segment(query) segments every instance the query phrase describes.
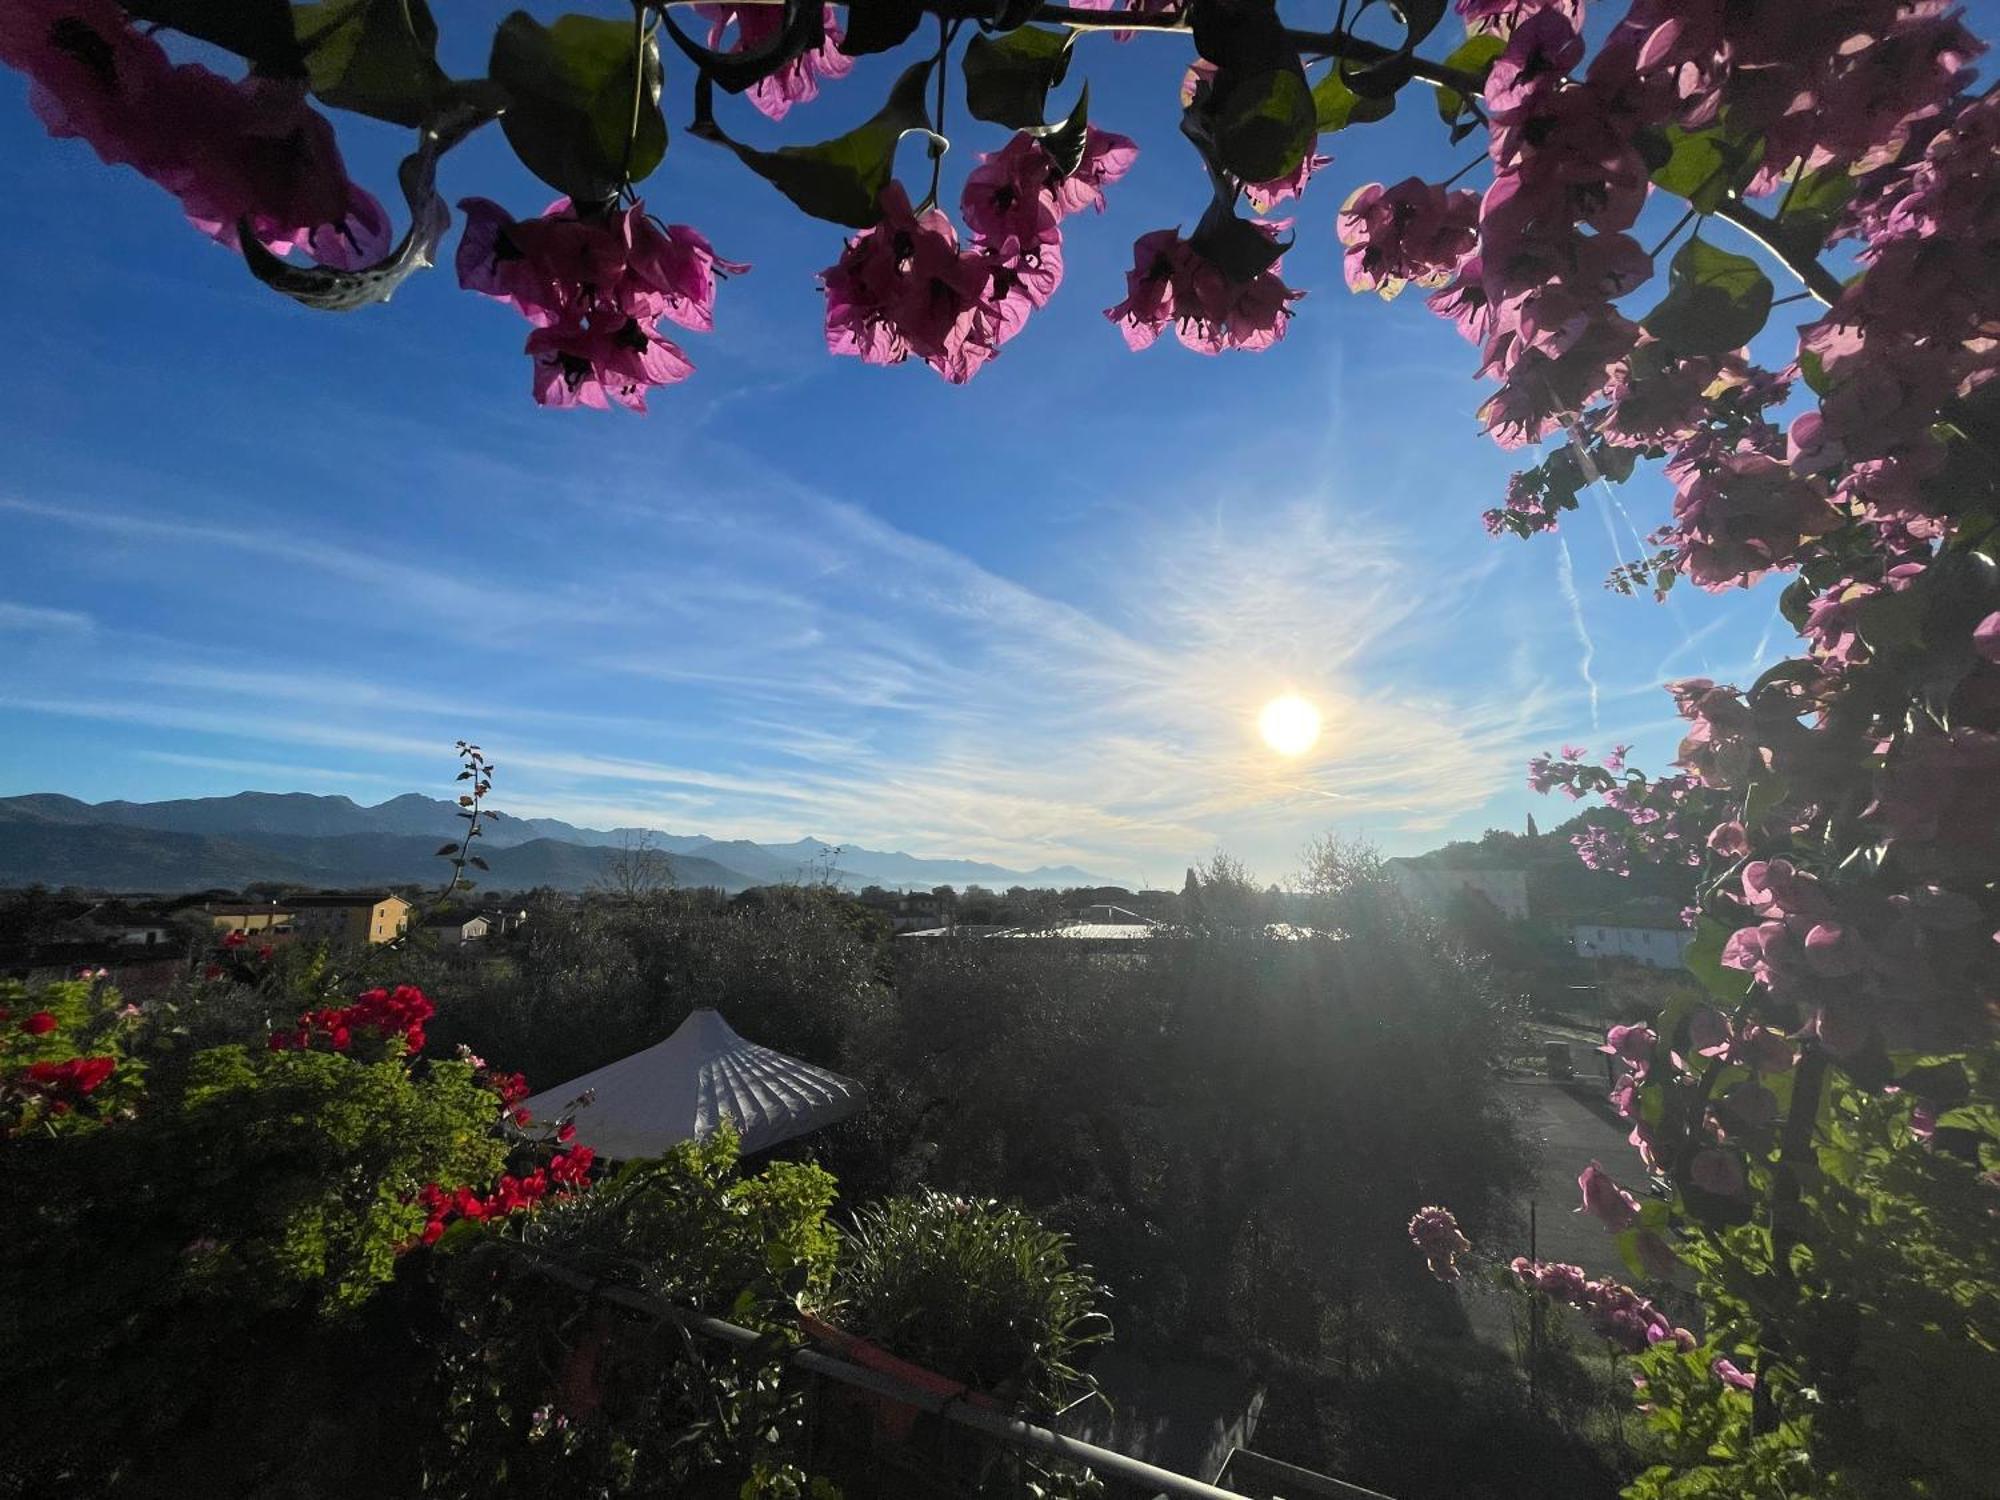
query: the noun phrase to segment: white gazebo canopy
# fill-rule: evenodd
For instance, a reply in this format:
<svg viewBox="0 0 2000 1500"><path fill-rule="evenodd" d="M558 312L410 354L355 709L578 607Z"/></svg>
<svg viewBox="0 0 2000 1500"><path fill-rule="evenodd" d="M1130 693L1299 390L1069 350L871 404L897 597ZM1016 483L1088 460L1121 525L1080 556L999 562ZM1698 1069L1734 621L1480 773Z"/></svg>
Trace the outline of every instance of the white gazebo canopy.
<svg viewBox="0 0 2000 1500"><path fill-rule="evenodd" d="M613 1160L657 1157L678 1143L711 1133L725 1120L732 1124L747 1155L846 1118L861 1105L864 1090L852 1080L743 1039L712 1009L698 1009L665 1041L524 1100L537 1122L554 1120L584 1091L594 1091L594 1101L575 1113L576 1141Z"/></svg>

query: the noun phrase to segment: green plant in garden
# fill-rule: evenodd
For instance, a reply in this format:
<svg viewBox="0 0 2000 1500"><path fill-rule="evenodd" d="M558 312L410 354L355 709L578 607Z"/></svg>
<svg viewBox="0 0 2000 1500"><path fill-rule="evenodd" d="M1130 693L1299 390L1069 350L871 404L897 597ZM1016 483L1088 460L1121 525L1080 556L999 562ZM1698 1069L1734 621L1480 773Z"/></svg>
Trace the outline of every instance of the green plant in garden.
<svg viewBox="0 0 2000 1500"><path fill-rule="evenodd" d="M429 1462L429 1492L448 1495L580 1493L715 1495L822 1495L796 1466L803 1437L801 1391L783 1361L795 1343L795 1298L822 1296L831 1278L837 1239L825 1216L835 1192L831 1177L813 1167L778 1161L751 1175L738 1172L736 1138L726 1130L621 1170L588 1195L546 1208L496 1235L469 1229L439 1242L444 1309L454 1331L442 1349L445 1414L440 1444ZM708 1312L769 1336L748 1349L693 1338L675 1324L593 1297L600 1285L649 1294L675 1307Z"/></svg>
<svg viewBox="0 0 2000 1500"><path fill-rule="evenodd" d="M927 1191L858 1209L844 1239L835 1292L835 1317L842 1327L934 1372L1038 1413L1050 1413L1093 1388L1082 1367L1090 1351L1111 1338L1111 1324L1098 1305L1106 1293L1085 1267L1071 1264L1066 1237L1046 1228L1017 1206Z"/></svg>
<svg viewBox="0 0 2000 1500"><path fill-rule="evenodd" d="M139 1008L125 1004L117 990L96 977L47 984L33 991L17 980L0 980L0 1138L31 1135L55 1136L94 1130L113 1120L128 1119L144 1088L144 1066L129 1050L139 1022Z"/></svg>
<svg viewBox="0 0 2000 1500"><path fill-rule="evenodd" d="M430 1197L451 1191L488 1218L532 1207L522 1188L542 1167L515 1179L501 1171L515 1149L500 1133L510 1085L470 1059L423 1060L421 1027L431 1008L419 991L368 991L348 1006L310 1011L285 1030L183 1055L167 1049L176 1038L142 1028L120 1068L136 1085L119 1109L93 1129L17 1132L0 1171L0 1217L9 1227L0 1267L0 1402L10 1414L0 1473L32 1491L65 1475L119 1492L177 1485L185 1465L222 1464L206 1447L231 1402L276 1403L266 1418L280 1424L317 1369L335 1369L360 1346L374 1350L386 1390L406 1378L409 1350L370 1321L403 1261L424 1242ZM103 1025L131 1023L113 993L81 984L43 994L61 1024L38 1035L44 1044L70 1024L93 1046L104 1045ZM237 1434L230 1470L276 1461L282 1427Z"/></svg>

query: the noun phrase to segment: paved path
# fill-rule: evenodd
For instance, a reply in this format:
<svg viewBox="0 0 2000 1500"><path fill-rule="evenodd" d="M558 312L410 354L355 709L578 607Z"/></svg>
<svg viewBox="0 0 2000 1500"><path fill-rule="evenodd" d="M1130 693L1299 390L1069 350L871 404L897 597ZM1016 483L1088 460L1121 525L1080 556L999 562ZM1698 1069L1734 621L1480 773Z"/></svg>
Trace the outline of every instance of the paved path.
<svg viewBox="0 0 2000 1500"><path fill-rule="evenodd" d="M1523 1079L1505 1084L1520 1109L1525 1134L1540 1147L1537 1171L1518 1201L1524 1222L1531 1202L1535 1205L1537 1222L1536 1251L1542 1259L1575 1263L1595 1275L1626 1275L1612 1235L1595 1219L1573 1212L1580 1200L1576 1177L1593 1157L1627 1184L1639 1176L1637 1159L1622 1131L1565 1089L1546 1079Z"/></svg>
<svg viewBox="0 0 2000 1500"><path fill-rule="evenodd" d="M1541 1258L1576 1263L1593 1274L1627 1275L1613 1238L1597 1220L1573 1212L1581 1198L1575 1178L1592 1158L1630 1187L1641 1175L1639 1163L1623 1129L1567 1089L1544 1077L1525 1077L1505 1084L1522 1112L1523 1129L1540 1150L1537 1172L1519 1202L1524 1221L1531 1201L1537 1208L1537 1249ZM1544 1028L1537 1041L1568 1043L1577 1079L1587 1088L1596 1088L1602 1080L1604 1059L1590 1042L1578 1042L1573 1028Z"/></svg>

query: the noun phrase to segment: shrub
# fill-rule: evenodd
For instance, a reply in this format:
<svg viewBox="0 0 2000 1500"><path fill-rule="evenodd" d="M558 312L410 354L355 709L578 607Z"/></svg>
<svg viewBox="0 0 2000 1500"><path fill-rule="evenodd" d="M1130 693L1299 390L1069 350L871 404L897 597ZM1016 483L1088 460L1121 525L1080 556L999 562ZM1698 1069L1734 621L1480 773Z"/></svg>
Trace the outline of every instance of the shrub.
<svg viewBox="0 0 2000 1500"><path fill-rule="evenodd" d="M587 1196L555 1205L494 1235L470 1231L442 1242L438 1263L451 1335L441 1350L442 1431L427 1463L427 1492L443 1496L661 1494L735 1497L747 1482L750 1494L823 1493L807 1485L793 1463L802 1453L801 1393L782 1365L793 1339L795 1297L825 1294L838 1240L824 1217L835 1192L832 1179L816 1168L780 1161L751 1176L738 1173L736 1139L726 1131L623 1170ZM598 1283L648 1292L680 1307L709 1312L773 1336L747 1349L692 1337L679 1327L593 1298Z"/></svg>
<svg viewBox="0 0 2000 1500"><path fill-rule="evenodd" d="M1009 1398L1038 1413L1051 1413L1090 1386L1080 1366L1090 1350L1111 1338L1110 1321L1096 1307L1105 1292L1086 1267L1070 1263L1067 1241L1017 1207L927 1191L859 1210L845 1239L835 1288L842 1326L920 1365L979 1390Z"/></svg>

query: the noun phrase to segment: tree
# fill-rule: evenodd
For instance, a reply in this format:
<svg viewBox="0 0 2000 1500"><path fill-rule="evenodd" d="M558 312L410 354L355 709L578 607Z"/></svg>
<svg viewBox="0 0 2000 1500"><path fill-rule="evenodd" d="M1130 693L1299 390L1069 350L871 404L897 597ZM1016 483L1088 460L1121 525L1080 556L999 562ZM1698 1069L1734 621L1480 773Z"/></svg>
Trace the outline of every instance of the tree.
<svg viewBox="0 0 2000 1500"><path fill-rule="evenodd" d="M642 831L635 835L627 831L617 850L607 861L603 873L593 885L595 894L626 905L643 905L676 888L677 882L669 856L653 845L651 831Z"/></svg>

